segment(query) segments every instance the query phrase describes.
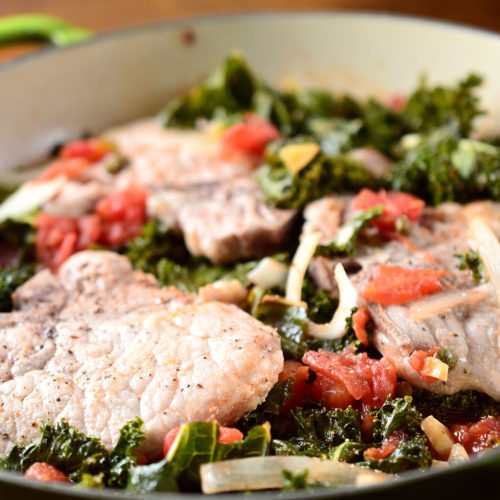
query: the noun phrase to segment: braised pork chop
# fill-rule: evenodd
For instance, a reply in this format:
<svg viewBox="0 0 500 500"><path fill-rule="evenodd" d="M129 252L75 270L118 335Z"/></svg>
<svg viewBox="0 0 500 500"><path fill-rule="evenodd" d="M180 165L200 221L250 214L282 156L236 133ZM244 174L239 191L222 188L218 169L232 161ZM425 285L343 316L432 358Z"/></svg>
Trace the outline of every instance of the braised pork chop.
<svg viewBox="0 0 500 500"><path fill-rule="evenodd" d="M195 296L182 293L172 287L159 289L153 277L133 270L126 259L114 253L89 251L77 254L64 263L56 277L45 269L16 291L15 295L16 311L0 315L0 437L0 455L5 454L14 442L27 443L39 437L37 425L47 419L54 421L64 418L82 431L99 437L108 448L117 442L120 427L138 415L144 420L146 439L142 452L149 456L158 454L166 432L182 423L199 420L215 420L225 425L231 424L260 403L277 380L283 364L279 335L233 305L216 302L203 302Z"/></svg>
<svg viewBox="0 0 500 500"><path fill-rule="evenodd" d="M467 228L471 214L485 218L496 234L500 236L500 205L489 202L478 202L466 206L446 204L436 208L426 208L419 223L414 223L407 240L385 242L376 247L361 243L352 259L357 265L349 276L359 294L359 305L363 305L362 294L375 266L382 264L413 269L425 268L444 269L450 273L442 279L444 291L437 295L400 305L383 306L375 303L367 304L375 327L373 339L374 345L382 354L395 362L399 376L409 381L412 385L425 388L435 393L453 393L459 390L473 389L485 392L500 401L500 311L493 287L490 282L477 285L468 271L458 271L455 253L467 253L471 243ZM409 365L409 357L417 350L431 349L438 345L450 350L458 356L458 365L449 371L448 380L428 384ZM342 203L336 204L332 198L314 202L306 212L305 232L312 227L321 231L325 221L331 220L335 207L342 211ZM310 269L317 283L328 289L335 289L333 275L334 261L321 257L311 263ZM462 294L456 305L434 313L425 313L428 299L447 299L452 294ZM322 233L331 240L335 235L335 230ZM345 222L350 216L344 215L340 221ZM338 229L340 223L336 221L334 226Z"/></svg>

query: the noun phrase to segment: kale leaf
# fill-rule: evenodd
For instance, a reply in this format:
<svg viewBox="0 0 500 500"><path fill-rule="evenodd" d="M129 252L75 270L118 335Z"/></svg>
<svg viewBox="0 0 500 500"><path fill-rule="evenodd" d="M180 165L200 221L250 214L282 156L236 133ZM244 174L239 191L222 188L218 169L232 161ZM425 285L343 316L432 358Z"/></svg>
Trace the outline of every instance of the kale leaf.
<svg viewBox="0 0 500 500"><path fill-rule="evenodd" d="M199 491L200 480L199 471L201 465L221 460L266 455L268 451L270 440L270 433L268 425L256 426L249 431L243 441L228 443L218 443L219 434L217 422L195 422L181 426L179 433L167 455L162 461L150 465L135 467L131 474L127 489L131 491L147 492L158 491Z"/></svg>
<svg viewBox="0 0 500 500"><path fill-rule="evenodd" d="M193 292L197 291L200 287L220 279L238 279L245 287L249 284L247 273L257 265L257 261L240 262L230 266L219 266L211 264L208 260L191 256L182 239L178 235L174 234L168 226L160 222L150 221L144 227L142 233L128 244L123 251L131 262L134 268L153 274L161 286L173 285L182 290Z"/></svg>
<svg viewBox="0 0 500 500"><path fill-rule="evenodd" d="M343 225L339 230L331 243L324 245L319 245L316 250L315 254L330 257L341 255L352 255L355 251L358 238L361 232L372 220L381 215L384 210L384 205L378 205L362 212Z"/></svg>
<svg viewBox="0 0 500 500"><path fill-rule="evenodd" d="M87 436L71 426L65 421L61 421L55 424L43 423L41 427L42 436L39 443L23 446L16 444L5 458L0 459L0 468L23 473L35 462L46 462L60 470L64 473L74 482L82 481L85 486L101 486L124 487L128 480L128 475L136 463L133 453L134 448L145 438L141 430L142 421L137 418L121 428L119 441L114 450L110 453L105 449L97 438Z"/></svg>
<svg viewBox="0 0 500 500"><path fill-rule="evenodd" d="M377 182L373 175L358 161L344 154L328 156L320 152L306 165L294 174L285 164L279 155L279 149L286 146L290 142L283 141L274 148L268 148L265 163L256 171L256 177L266 195L267 202L278 207L287 208L299 208L311 201L333 193L350 192L355 192L364 187L376 188Z"/></svg>
<svg viewBox="0 0 500 500"><path fill-rule="evenodd" d="M474 249L470 249L466 254L453 254L459 261L457 266L459 270L464 270L469 269L472 273L473 278L477 282L484 280L485 276L485 271L484 264L478 252Z"/></svg>
<svg viewBox="0 0 500 500"><path fill-rule="evenodd" d="M423 389L415 389L412 396L415 406L422 414L425 417L432 415L445 425L449 425L453 423L464 423L477 421L483 417L494 415L500 415L500 402L497 402L486 394L471 390L460 391L454 394L448 395L441 395L432 393Z"/></svg>
<svg viewBox="0 0 500 500"><path fill-rule="evenodd" d="M13 302L12 295L14 291L32 277L35 271L34 266L30 264L20 265L22 266L3 269L0 270L0 312L10 312L13 308Z"/></svg>

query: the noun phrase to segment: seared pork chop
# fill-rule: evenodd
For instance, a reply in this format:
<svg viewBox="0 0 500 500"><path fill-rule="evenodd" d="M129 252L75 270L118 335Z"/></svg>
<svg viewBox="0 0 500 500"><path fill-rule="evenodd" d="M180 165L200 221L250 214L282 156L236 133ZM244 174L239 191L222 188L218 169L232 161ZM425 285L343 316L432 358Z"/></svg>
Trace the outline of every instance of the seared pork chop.
<svg viewBox="0 0 500 500"><path fill-rule="evenodd" d="M224 425L230 425L261 403L277 380L283 365L279 336L272 328L265 326L235 306L218 302L203 302L193 295L182 293L173 287L159 289L153 277L133 270L125 258L113 253L87 251L72 256L54 276L47 270L42 271L20 288L15 293L16 311L0 315L0 437L0 455L5 454L14 442L27 443L39 437L37 425L45 419L55 421L63 418L82 431L99 437L106 447L116 444L120 427L137 416L143 418L146 441L141 451L150 457L159 454L166 432L182 423L199 420L216 420Z"/></svg>

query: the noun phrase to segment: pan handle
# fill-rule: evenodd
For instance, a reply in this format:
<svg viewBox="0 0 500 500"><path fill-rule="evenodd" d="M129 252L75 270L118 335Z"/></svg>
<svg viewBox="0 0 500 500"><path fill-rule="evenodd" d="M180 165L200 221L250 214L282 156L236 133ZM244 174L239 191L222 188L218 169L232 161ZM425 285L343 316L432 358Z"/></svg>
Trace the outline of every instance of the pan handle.
<svg viewBox="0 0 500 500"><path fill-rule="evenodd" d="M41 41L51 43L57 46L63 46L71 44L90 37L93 33L89 30L74 25L63 19L54 16L43 14L21 14L0 18L0 46L14 43L32 41Z"/></svg>

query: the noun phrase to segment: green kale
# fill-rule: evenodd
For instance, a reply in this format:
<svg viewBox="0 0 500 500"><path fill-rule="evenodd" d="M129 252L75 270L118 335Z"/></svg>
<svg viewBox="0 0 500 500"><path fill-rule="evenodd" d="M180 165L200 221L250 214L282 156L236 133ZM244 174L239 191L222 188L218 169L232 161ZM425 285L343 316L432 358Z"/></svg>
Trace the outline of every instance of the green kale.
<svg viewBox="0 0 500 500"><path fill-rule="evenodd" d="M8 268L0 270L0 312L8 312L12 311L13 307L12 293L25 282L33 276L35 270L34 266L30 264L26 264L18 267Z"/></svg>
<svg viewBox="0 0 500 500"><path fill-rule="evenodd" d="M462 391L449 395L441 395L432 393L423 389L415 389L413 395L413 400L416 407L422 414L425 417L432 415L445 425L449 425L453 423L460 423L477 421L483 417L493 415L500 415L500 403L494 400L486 394L470 390Z"/></svg>
<svg viewBox="0 0 500 500"><path fill-rule="evenodd" d="M401 431L408 435L413 435L420 432L420 424L422 420L422 416L413 404L410 395L403 398L392 399L389 397L379 410L374 412L373 438L374 442L381 442L390 434L395 431Z"/></svg>
<svg viewBox="0 0 500 500"><path fill-rule="evenodd" d="M349 191L355 192L364 187L376 187L377 182L373 175L358 161L346 155L341 154L333 156L327 156L320 152L305 166L296 173L292 173L287 167L279 155L279 148L285 146L286 142L282 142L277 148L267 148L266 161L256 172L256 177L266 195L267 202L273 205L284 208L299 208L309 202L330 194Z"/></svg>
<svg viewBox="0 0 500 500"><path fill-rule="evenodd" d="M246 274L257 265L257 261L240 262L230 266L219 266L211 264L208 260L191 256L181 237L173 233L167 225L155 221L150 221L145 225L141 234L124 247L124 253L130 260L134 268L153 274L161 286L168 286L173 285L182 290L194 292L200 287L220 279L236 279L246 286L250 285Z"/></svg>
<svg viewBox="0 0 500 500"><path fill-rule="evenodd" d="M316 255L321 255L331 257L342 255L352 255L355 251L358 238L361 232L372 220L381 215L384 210L384 205L378 205L362 212L350 220L341 227L332 241L326 245L319 245L316 250Z"/></svg>
<svg viewBox="0 0 500 500"><path fill-rule="evenodd" d="M331 293L327 290L320 290L305 299L308 306L308 316L311 321L318 323L325 323L329 322L338 306L338 299L331 297Z"/></svg>
<svg viewBox="0 0 500 500"><path fill-rule="evenodd" d="M427 439L424 433L418 433L407 439L393 452L386 458L378 460L369 460L368 465L372 468L388 473L399 473L413 469L427 467L431 464L432 458L427 445Z"/></svg>
<svg viewBox="0 0 500 500"><path fill-rule="evenodd" d="M485 271L484 264L479 254L476 250L471 249L465 254L453 254L458 260L459 262L457 266L459 270L464 270L469 269L472 273L473 278L477 282L484 280L485 276Z"/></svg>
<svg viewBox="0 0 500 500"><path fill-rule="evenodd" d="M429 87L425 79L421 81L419 88L410 96L403 112L404 119L413 132L426 132L443 126L456 127L461 137L465 137L471 132L473 119L483 113L479 108L479 99L475 92L476 88L482 83L482 78L472 73L455 87L445 87L441 86Z"/></svg>
<svg viewBox="0 0 500 500"><path fill-rule="evenodd" d="M55 424L45 423L41 426L42 437L39 443L23 446L16 444L5 458L0 459L0 468L23 473L35 462L46 462L65 473L74 482L81 482L87 486L99 486L124 487L127 482L130 471L136 464L135 458L132 453L135 447L145 438L141 430L142 422L138 417L124 426L121 431L119 441L114 450L110 453L105 449L97 438L86 436L75 428L62 421Z"/></svg>
<svg viewBox="0 0 500 500"><path fill-rule="evenodd" d="M411 137L406 143L411 143L411 147L407 147L403 159L394 165L386 175L384 181L390 189L410 192L435 205L448 201L466 202L478 199L487 199L500 200L500 148L480 141L459 138L455 130L447 128L433 130L429 135Z"/></svg>
<svg viewBox="0 0 500 500"><path fill-rule="evenodd" d="M361 119L347 120L340 118L312 118L307 123L306 133L315 139L319 144L325 155L332 156L346 152L358 144L359 140L359 135L363 125Z"/></svg>
<svg viewBox="0 0 500 500"><path fill-rule="evenodd" d="M294 473L286 469L283 470L284 485L283 489L288 490L297 490L304 489L310 486L308 479L308 470L306 469L300 473Z"/></svg>
<svg viewBox="0 0 500 500"><path fill-rule="evenodd" d="M256 77L240 55L234 54L226 59L204 83L191 89L187 94L173 99L160 114L160 118L166 127L194 127L199 119L221 119L225 121L238 121L244 111L252 111L273 122L285 133L291 131L291 126L289 113L279 93L267 86Z"/></svg>
<svg viewBox="0 0 500 500"><path fill-rule="evenodd" d="M218 443L219 434L217 422L196 422L182 426L178 435L167 455L162 461L146 466L137 466L132 470L127 487L128 491L153 492L199 491L200 485L199 469L202 464L214 462L219 460L267 455L270 439L269 429L267 425L257 426L250 430L244 440L231 443Z"/></svg>

